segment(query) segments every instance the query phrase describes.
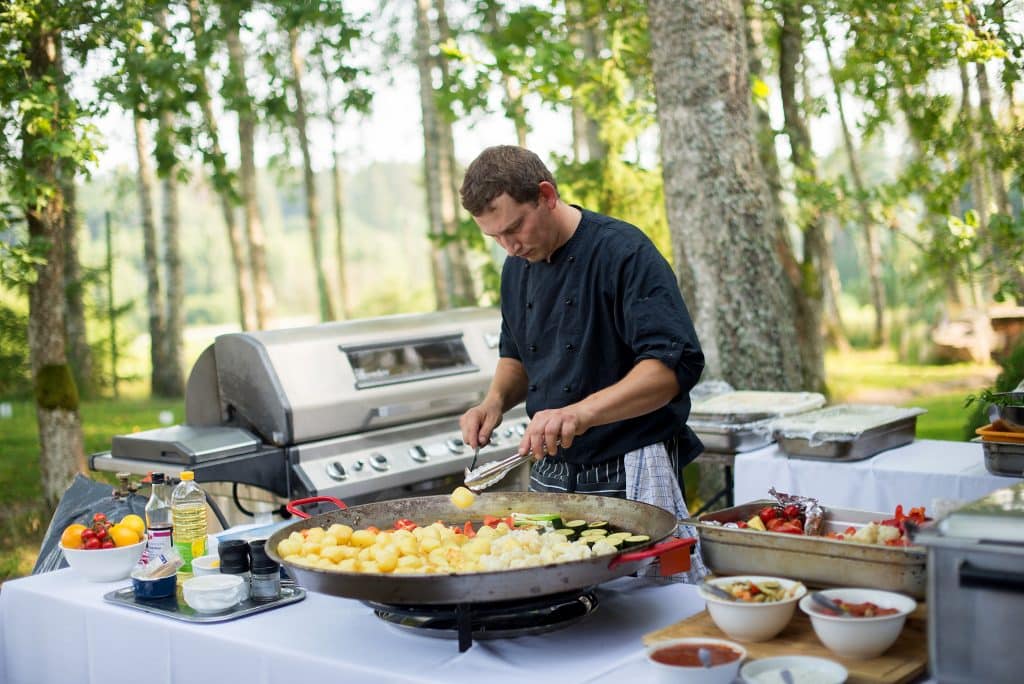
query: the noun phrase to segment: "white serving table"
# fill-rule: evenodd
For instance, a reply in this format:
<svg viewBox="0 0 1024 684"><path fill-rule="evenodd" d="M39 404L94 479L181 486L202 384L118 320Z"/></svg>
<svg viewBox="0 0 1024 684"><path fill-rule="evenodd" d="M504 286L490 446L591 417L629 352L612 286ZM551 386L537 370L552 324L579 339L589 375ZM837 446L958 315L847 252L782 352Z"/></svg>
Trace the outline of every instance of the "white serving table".
<svg viewBox="0 0 1024 684"><path fill-rule="evenodd" d="M853 462L834 462L788 458L775 443L756 451L736 454L734 466L734 499L737 504L767 498L770 486L781 492L817 497L824 506L891 513L899 503L908 511L910 507L925 506L930 514L940 514L960 504L978 499L994 490L1016 483L1019 479L992 475L985 469L982 445L977 443L928 440L918 440L907 445L882 452L871 458Z"/></svg>
<svg viewBox="0 0 1024 684"><path fill-rule="evenodd" d="M643 655L642 636L699 612L704 606L695 586L622 577L598 588L599 609L576 624L547 634L490 641L476 641L467 652L460 654L455 640L424 637L384 623L360 602L310 592L301 602L224 623L190 624L104 602L102 595L128 583L88 583L68 569L9 581L0 588L0 684L78 683L197 684L204 682L275 684L283 682L471 682L529 684L622 681L615 673L625 670L645 681L653 676Z"/></svg>

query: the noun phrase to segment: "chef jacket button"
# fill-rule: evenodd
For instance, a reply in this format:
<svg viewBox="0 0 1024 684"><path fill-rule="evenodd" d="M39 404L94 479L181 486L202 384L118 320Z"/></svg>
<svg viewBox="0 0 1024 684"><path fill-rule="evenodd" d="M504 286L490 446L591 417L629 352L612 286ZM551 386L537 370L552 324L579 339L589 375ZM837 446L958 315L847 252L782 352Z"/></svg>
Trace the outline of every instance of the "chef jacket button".
<svg viewBox="0 0 1024 684"><path fill-rule="evenodd" d="M572 262L575 260L575 256L573 255L568 256L568 262Z"/></svg>
<svg viewBox="0 0 1024 684"><path fill-rule="evenodd" d="M534 352L538 351L537 350L537 346L534 344L530 344L528 347L529 351Z"/></svg>
<svg viewBox="0 0 1024 684"><path fill-rule="evenodd" d="M565 347L566 351L573 351L574 348L572 344L570 343L571 344L566 344Z"/></svg>
<svg viewBox="0 0 1024 684"><path fill-rule="evenodd" d="M532 309L533 305L532 301L528 301L526 307L528 309Z"/></svg>
<svg viewBox="0 0 1024 684"><path fill-rule="evenodd" d="M529 390L532 391L536 391L537 389L537 385L535 384L530 384L529 386Z"/></svg>
<svg viewBox="0 0 1024 684"><path fill-rule="evenodd" d="M564 391L562 392L568 393L571 391L571 387L568 385L564 385L562 389Z"/></svg>
<svg viewBox="0 0 1024 684"><path fill-rule="evenodd" d="M567 298L565 301L565 305L570 306L573 304L573 300L571 298Z"/></svg>

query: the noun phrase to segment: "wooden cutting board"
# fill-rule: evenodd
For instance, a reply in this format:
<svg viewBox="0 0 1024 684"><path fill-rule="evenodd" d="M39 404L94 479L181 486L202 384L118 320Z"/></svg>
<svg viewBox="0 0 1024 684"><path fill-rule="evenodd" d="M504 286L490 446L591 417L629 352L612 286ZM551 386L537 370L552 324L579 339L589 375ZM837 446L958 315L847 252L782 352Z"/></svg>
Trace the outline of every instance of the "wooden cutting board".
<svg viewBox="0 0 1024 684"><path fill-rule="evenodd" d="M925 673L927 662L927 619L926 606L922 603L915 612L908 617L904 628L894 645L881 656L870 660L853 660L839 657L822 645L813 630L809 617L798 608L788 626L774 639L763 642L742 644L747 650L750 659L789 655L800 655L821 657L841 663L849 672L848 684L901 684L912 681ZM683 621L644 636L644 644L667 639L701 636L728 639L729 637L719 630L706 610Z"/></svg>

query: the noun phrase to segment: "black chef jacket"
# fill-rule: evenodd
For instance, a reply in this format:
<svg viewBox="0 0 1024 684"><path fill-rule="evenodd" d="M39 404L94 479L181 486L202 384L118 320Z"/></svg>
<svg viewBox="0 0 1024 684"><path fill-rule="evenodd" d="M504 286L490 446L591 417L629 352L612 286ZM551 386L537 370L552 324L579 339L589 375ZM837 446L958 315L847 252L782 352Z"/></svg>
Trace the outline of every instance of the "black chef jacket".
<svg viewBox="0 0 1024 684"><path fill-rule="evenodd" d="M540 410L567 406L621 380L642 359L657 359L675 372L681 391L668 405L640 417L592 428L559 453L568 463L594 464L684 432L690 406L688 393L700 377L705 359L671 267L639 229L622 221L582 209L582 219L573 236L546 261L531 263L521 257L507 257L501 279L502 324L499 355L521 361L528 377L527 412L531 417Z"/></svg>

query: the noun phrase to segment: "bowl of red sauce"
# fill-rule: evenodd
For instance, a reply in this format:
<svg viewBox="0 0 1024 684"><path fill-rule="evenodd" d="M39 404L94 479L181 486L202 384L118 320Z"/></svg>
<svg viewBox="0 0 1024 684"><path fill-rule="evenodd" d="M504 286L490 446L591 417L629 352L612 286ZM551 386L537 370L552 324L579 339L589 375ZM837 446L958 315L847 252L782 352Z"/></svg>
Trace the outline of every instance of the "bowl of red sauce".
<svg viewBox="0 0 1024 684"><path fill-rule="evenodd" d="M741 645L727 640L702 637L693 637L660 641L649 645L647 651L647 659L656 674L656 681L666 684L732 684L736 678L741 664L748 654ZM710 665L706 666L701 662L701 649L706 651L710 659Z"/></svg>

